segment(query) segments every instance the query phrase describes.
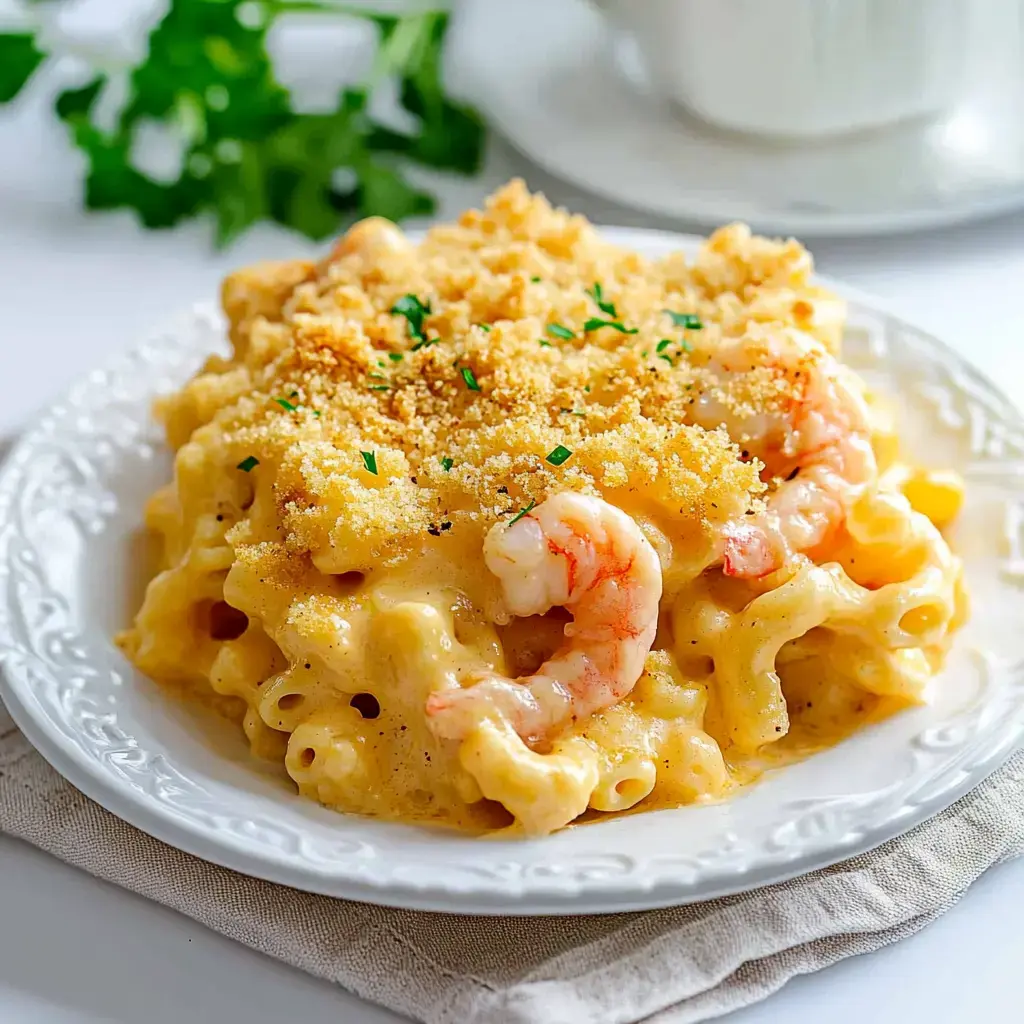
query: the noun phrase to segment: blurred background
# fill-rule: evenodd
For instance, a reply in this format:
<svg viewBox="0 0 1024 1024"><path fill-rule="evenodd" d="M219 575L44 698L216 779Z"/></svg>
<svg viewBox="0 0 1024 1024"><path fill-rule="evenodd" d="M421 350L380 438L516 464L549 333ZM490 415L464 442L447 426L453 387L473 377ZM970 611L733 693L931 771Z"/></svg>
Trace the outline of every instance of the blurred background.
<svg viewBox="0 0 1024 1024"><path fill-rule="evenodd" d="M224 271L245 262L316 252L357 217L377 213L416 228L475 204L512 174L599 222L701 232L736 218L772 234L797 234L815 250L820 268L875 291L941 334L966 334L988 371L1005 373L1005 343L1023 325L1014 297L1024 264L1024 0L465 0L446 7L378 0L0 0L0 296L7 314L0 330L0 375L33 382L5 396L0 431L16 429L43 399L115 349L126 347L181 306L212 296Z"/></svg>

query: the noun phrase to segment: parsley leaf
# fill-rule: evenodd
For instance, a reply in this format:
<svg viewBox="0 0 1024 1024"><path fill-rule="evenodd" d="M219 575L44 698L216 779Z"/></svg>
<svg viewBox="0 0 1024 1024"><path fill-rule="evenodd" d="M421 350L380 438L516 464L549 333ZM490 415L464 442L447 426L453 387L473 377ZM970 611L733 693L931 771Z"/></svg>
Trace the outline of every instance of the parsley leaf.
<svg viewBox="0 0 1024 1024"><path fill-rule="evenodd" d="M546 332L552 336L564 340L571 340L575 338L574 332L561 324L555 323L551 323L546 326Z"/></svg>
<svg viewBox="0 0 1024 1024"><path fill-rule="evenodd" d="M402 353L390 352L389 351L388 356L389 360L396 363L402 361L404 357Z"/></svg>
<svg viewBox="0 0 1024 1024"><path fill-rule="evenodd" d="M584 332L589 332L597 330L604 327L609 327L623 334L630 335L637 334L639 329L627 329L621 322L596 318L590 318L585 323L583 327Z"/></svg>
<svg viewBox="0 0 1024 1024"><path fill-rule="evenodd" d="M360 451L364 466L367 471L374 475L378 475L378 472L375 452Z"/></svg>
<svg viewBox="0 0 1024 1024"><path fill-rule="evenodd" d="M275 398L274 401L284 409L293 412L298 410L298 406L287 399L283 398Z"/></svg>
<svg viewBox="0 0 1024 1024"><path fill-rule="evenodd" d="M238 464L236 468L247 473L251 471L255 467L260 464L258 459L250 454Z"/></svg>
<svg viewBox="0 0 1024 1024"><path fill-rule="evenodd" d="M472 391L481 391L480 386L475 377L472 370L467 367L460 368L460 373L468 389Z"/></svg>
<svg viewBox="0 0 1024 1024"><path fill-rule="evenodd" d="M536 506L536 501L532 499L526 507L520 509L517 515L513 519L509 521L509 526L513 525L525 516Z"/></svg>
<svg viewBox="0 0 1024 1024"><path fill-rule="evenodd" d="M595 282L592 289L585 289L585 293L590 296L601 311L613 318L617 318L618 314L614 303L605 300L603 296L602 286L599 282Z"/></svg>
<svg viewBox="0 0 1024 1024"><path fill-rule="evenodd" d="M418 297L412 294L406 294L391 307L390 313L406 317L409 336L418 339L422 344L427 340L423 330L424 319L432 313L430 301L423 303ZM412 349L416 351L416 346Z"/></svg>
<svg viewBox="0 0 1024 1024"><path fill-rule="evenodd" d="M108 80L99 64L89 85L61 92L54 107L85 159L84 205L90 210L132 209L146 228L163 228L200 215L214 220L217 245L226 245L258 221L270 220L315 239L327 238L355 218L375 214L397 220L434 211L434 199L408 181L402 168L409 162L462 173L475 173L481 161L484 135L480 120L470 108L454 102L445 94L440 74L449 14L437 10L384 14L353 5L308 0L250 3L240 0L169 0L165 16L150 32L144 56L127 73L127 98L112 125L99 118L93 104ZM366 19L378 33L375 67L366 82L342 88L333 111L309 114L293 109L291 94L278 82L266 42L280 16L298 10L327 19L340 15ZM36 35L0 32L0 104L13 99L45 58ZM182 143L181 165L158 181L136 164L134 144L140 127L154 123ZM386 129L373 117L371 99L390 85L415 125L408 133ZM260 19L239 18L243 7L259 8ZM352 184L338 185L340 170Z"/></svg>
<svg viewBox="0 0 1024 1024"><path fill-rule="evenodd" d="M549 341L542 339L540 339L539 342L540 347L544 347L548 348L553 347Z"/></svg>
<svg viewBox="0 0 1024 1024"><path fill-rule="evenodd" d="M662 311L669 316L675 326L682 327L688 329L701 329L703 326L702 322L697 314L689 313L680 313L666 309Z"/></svg>
<svg viewBox="0 0 1024 1024"><path fill-rule="evenodd" d="M47 55L36 47L32 34L20 33L0 35L0 103L5 103L15 98Z"/></svg>
<svg viewBox="0 0 1024 1024"><path fill-rule="evenodd" d="M560 466L568 460L572 456L572 451L559 443L546 457L546 461L553 466Z"/></svg>
<svg viewBox="0 0 1024 1024"><path fill-rule="evenodd" d="M454 460L451 457L445 456L440 459L442 467L445 472L449 472L454 464Z"/></svg>

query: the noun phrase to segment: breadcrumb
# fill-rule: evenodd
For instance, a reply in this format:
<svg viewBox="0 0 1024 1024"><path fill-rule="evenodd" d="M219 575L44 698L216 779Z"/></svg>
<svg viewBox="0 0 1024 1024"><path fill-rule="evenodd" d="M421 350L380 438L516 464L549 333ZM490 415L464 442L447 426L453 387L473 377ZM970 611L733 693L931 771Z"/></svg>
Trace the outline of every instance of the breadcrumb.
<svg viewBox="0 0 1024 1024"><path fill-rule="evenodd" d="M461 528L479 532L554 492L572 490L599 495L670 532L705 529L753 506L764 489L756 462L722 431L690 425L692 407L709 389L734 410L794 401L798 383L765 367L725 385L707 367L722 339L781 329L806 331L834 350L843 313L841 301L811 284L811 258L798 243L755 238L740 224L715 232L691 264L679 253L654 261L610 244L583 218L558 210L514 180L454 224L435 227L419 245L409 242L393 224L375 218L356 225L318 266L304 261L260 265L231 274L222 288L235 358L213 363L160 409L173 445L199 445L229 478L251 457L255 508L228 536L236 547L274 542L276 551L310 552L320 568L336 572L398 562ZM571 453L557 466L547 458L560 445Z"/></svg>

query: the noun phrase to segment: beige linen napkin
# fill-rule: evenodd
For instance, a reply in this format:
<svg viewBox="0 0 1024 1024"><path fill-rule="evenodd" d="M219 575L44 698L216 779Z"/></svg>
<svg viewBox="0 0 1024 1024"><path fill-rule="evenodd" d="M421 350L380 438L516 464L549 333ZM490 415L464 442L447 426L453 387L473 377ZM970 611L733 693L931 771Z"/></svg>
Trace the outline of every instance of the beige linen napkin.
<svg viewBox="0 0 1024 1024"><path fill-rule="evenodd" d="M427 1024L681 1024L709 1019L764 998L791 978L911 935L951 906L985 868L1024 852L1024 753L1018 754L985 784L938 817L873 852L782 885L693 906L641 913L565 918L477 918L395 910L316 896L242 876L179 852L125 824L71 787L34 751L0 706L0 828L100 877L165 904L242 943Z"/></svg>

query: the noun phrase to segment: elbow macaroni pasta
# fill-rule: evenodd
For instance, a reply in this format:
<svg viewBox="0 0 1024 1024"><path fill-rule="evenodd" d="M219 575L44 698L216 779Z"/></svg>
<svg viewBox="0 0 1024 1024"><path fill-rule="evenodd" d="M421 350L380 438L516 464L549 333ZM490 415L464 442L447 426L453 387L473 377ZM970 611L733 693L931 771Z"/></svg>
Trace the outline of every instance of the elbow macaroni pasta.
<svg viewBox="0 0 1024 1024"><path fill-rule="evenodd" d="M723 572L719 539L730 524L754 521L779 487L743 432L696 425L693 403L707 394L716 352L734 340L798 331L824 360L839 351L843 303L811 283L809 257L798 244L768 242L735 225L714 234L692 265L677 255L653 263L605 244L584 220L556 211L514 182L456 225L437 228L417 247L386 223L370 221L354 227L324 262L263 265L233 274L223 289L234 355L215 359L157 409L176 454L174 479L147 503L146 524L161 540L164 559L121 646L144 673L206 699L239 721L255 754L282 762L300 793L340 811L542 835L589 816L722 799L761 771L835 742L861 725L921 700L967 610L959 563L940 532L957 514L963 489L956 475L902 464L895 432L872 395L867 396L877 473L859 485L824 540L758 577ZM507 715L485 712L457 739L439 734L425 710L432 696L466 688L487 673L511 680L533 674L572 633L563 610L515 617L482 552L487 531L563 491L599 498L627 513L655 552L663 581L656 636L637 680L623 695L548 735L524 738ZM688 325L664 310L693 315Z"/></svg>

